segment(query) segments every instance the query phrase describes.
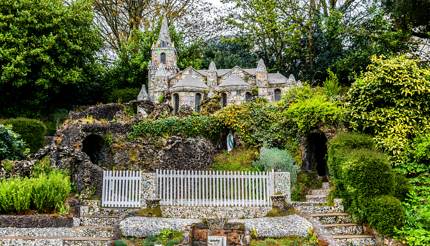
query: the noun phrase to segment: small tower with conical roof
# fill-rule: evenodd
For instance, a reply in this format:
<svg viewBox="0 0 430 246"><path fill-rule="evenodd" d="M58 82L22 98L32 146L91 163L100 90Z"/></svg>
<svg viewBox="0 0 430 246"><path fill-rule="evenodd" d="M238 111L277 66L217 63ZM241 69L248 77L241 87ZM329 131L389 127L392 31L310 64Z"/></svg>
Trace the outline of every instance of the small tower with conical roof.
<svg viewBox="0 0 430 246"><path fill-rule="evenodd" d="M216 86L217 84L217 69L215 64L212 60L209 65L208 72L207 82L208 86L212 88Z"/></svg>
<svg viewBox="0 0 430 246"><path fill-rule="evenodd" d="M170 36L169 31L168 21L166 16L164 14L161 26L159 35L157 41L153 44L152 48L151 61L149 65L149 69L148 94L152 101L157 100L159 95L155 95L156 91L160 91L160 89L165 88L167 89L167 85L169 76L176 74L179 70L177 66L177 56L175 46Z"/></svg>
<svg viewBox="0 0 430 246"><path fill-rule="evenodd" d="M256 72L256 80L263 84L264 83L266 83L268 79L268 74L265 63L264 63L263 59L260 59L258 62Z"/></svg>

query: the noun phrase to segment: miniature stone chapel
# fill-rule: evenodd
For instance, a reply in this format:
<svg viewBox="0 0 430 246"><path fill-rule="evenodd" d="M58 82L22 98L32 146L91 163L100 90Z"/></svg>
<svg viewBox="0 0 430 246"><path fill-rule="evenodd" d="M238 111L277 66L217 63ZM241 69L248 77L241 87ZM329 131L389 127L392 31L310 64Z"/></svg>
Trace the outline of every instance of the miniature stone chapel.
<svg viewBox="0 0 430 246"><path fill-rule="evenodd" d="M162 24L157 42L152 47L152 56L149 66L149 73L148 92L143 84L137 100L150 100L154 102L160 101L167 95L171 96L166 98L176 113L183 106L189 107L198 112L203 99L211 97L217 93L221 96L221 103L223 107L229 104L238 104L245 101L248 101L257 96L264 98L271 102L280 100L282 94L290 88L301 84L300 81L296 81L292 74L288 78L280 73L268 73L264 62L261 58L258 62L257 68L245 69L236 66L230 69L217 69L215 63L211 62L207 70L200 70L190 67L180 71L177 65L177 55L175 46L170 37L167 18L163 16Z"/></svg>

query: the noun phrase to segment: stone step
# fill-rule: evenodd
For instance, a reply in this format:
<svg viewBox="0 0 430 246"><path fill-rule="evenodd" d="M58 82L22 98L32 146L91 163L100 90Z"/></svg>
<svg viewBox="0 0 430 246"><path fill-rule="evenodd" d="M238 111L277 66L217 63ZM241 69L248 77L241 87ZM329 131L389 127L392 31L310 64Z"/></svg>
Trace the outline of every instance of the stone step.
<svg viewBox="0 0 430 246"><path fill-rule="evenodd" d="M83 226L114 226L119 225L122 219L120 217L112 216L103 216L98 217L94 216L95 217L90 216L92 217L80 217L80 225Z"/></svg>
<svg viewBox="0 0 430 246"><path fill-rule="evenodd" d="M322 185L322 189L329 189L330 187L330 186L329 182L323 182Z"/></svg>
<svg viewBox="0 0 430 246"><path fill-rule="evenodd" d="M0 228L0 238L7 237L26 237L59 238L76 238L74 237L83 238L97 238L111 238L115 237L115 231L113 227L87 226L81 226L77 227L73 227L45 228L10 228L12 227L4 228Z"/></svg>
<svg viewBox="0 0 430 246"><path fill-rule="evenodd" d="M369 235L334 235L333 238L335 241L337 246L371 246L376 245L376 240L373 236Z"/></svg>
<svg viewBox="0 0 430 246"><path fill-rule="evenodd" d="M326 203L327 201L327 195L322 195L318 194L320 195L306 195L306 201L310 202L321 203Z"/></svg>
<svg viewBox="0 0 430 246"><path fill-rule="evenodd" d="M64 237L66 238L34 237L0 237L0 245L5 246L67 246L77 245L82 246L107 246L112 245L112 238L94 237L80 237L70 238Z"/></svg>
<svg viewBox="0 0 430 246"><path fill-rule="evenodd" d="M323 225L323 229L324 227L330 234L335 235L356 235L363 234L363 227L359 225L351 223L342 223L338 224L327 224Z"/></svg>
<svg viewBox="0 0 430 246"><path fill-rule="evenodd" d="M344 211L344 208L342 204L335 206L328 206L324 204L326 203L305 202L296 202L292 203L292 205L296 210L302 213L307 214L325 213L342 212Z"/></svg>
<svg viewBox="0 0 430 246"><path fill-rule="evenodd" d="M336 212L334 213L317 213L308 215L310 216L310 217L318 219L322 224L333 224L348 223L352 223L352 217L347 213L340 212Z"/></svg>
<svg viewBox="0 0 430 246"><path fill-rule="evenodd" d="M329 193L329 189L315 189L310 191L310 195L328 195Z"/></svg>

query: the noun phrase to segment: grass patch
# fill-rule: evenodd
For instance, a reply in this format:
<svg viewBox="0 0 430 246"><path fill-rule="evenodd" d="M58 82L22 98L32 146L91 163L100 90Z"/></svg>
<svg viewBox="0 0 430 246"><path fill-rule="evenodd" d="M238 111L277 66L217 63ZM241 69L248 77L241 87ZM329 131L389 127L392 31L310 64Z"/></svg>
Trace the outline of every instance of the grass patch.
<svg viewBox="0 0 430 246"><path fill-rule="evenodd" d="M278 208L272 208L266 215L266 217L278 217L291 215L296 214L295 208L291 207L287 210L282 210Z"/></svg>
<svg viewBox="0 0 430 246"><path fill-rule="evenodd" d="M213 170L230 171L258 171L256 167L252 166L253 161L257 159L259 153L257 149L237 148L230 152L224 151L220 153L215 156L212 168Z"/></svg>
<svg viewBox="0 0 430 246"><path fill-rule="evenodd" d="M297 181L293 187L291 197L293 201L304 201L306 200L306 196L309 192L310 190L315 189L321 189L322 187L322 181L318 176L316 172L312 172L302 171L297 175Z"/></svg>
<svg viewBox="0 0 430 246"><path fill-rule="evenodd" d="M310 238L296 237L286 237L284 238L275 239L273 238L269 238L262 240L252 240L250 245L253 246L311 246L318 245L315 241Z"/></svg>

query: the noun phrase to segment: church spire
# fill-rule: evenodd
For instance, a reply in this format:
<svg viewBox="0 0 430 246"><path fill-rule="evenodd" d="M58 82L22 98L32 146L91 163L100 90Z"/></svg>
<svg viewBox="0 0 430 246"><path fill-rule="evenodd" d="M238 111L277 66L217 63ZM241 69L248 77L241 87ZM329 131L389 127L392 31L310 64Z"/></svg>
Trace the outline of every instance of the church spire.
<svg viewBox="0 0 430 246"><path fill-rule="evenodd" d="M209 65L209 71L212 72L216 72L217 69L215 64L214 61L211 61Z"/></svg>
<svg viewBox="0 0 430 246"><path fill-rule="evenodd" d="M256 71L259 72L267 72L266 66L263 59L260 59L258 62Z"/></svg>
<svg viewBox="0 0 430 246"><path fill-rule="evenodd" d="M156 47L162 47L160 48L170 47L174 47L174 45L171 39L169 32L169 29L167 17L165 14L163 15L162 24L160 30L160 31L157 42L156 43Z"/></svg>

